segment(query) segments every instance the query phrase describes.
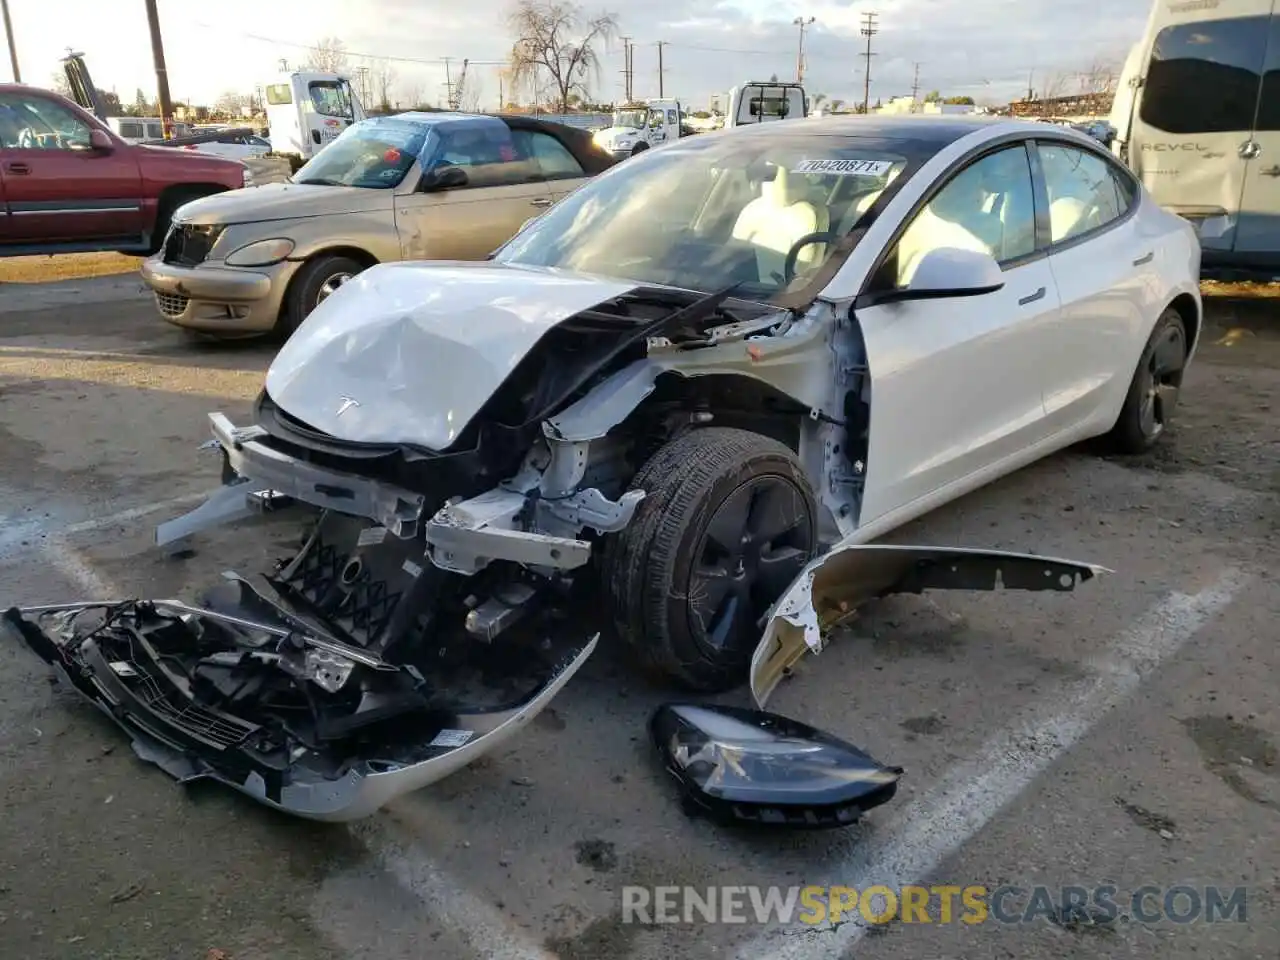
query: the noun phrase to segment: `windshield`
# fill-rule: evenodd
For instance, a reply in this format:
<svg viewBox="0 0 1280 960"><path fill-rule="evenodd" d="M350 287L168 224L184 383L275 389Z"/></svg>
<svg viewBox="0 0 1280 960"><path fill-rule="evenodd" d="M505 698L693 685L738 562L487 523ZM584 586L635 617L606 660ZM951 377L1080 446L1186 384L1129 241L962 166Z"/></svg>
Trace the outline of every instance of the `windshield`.
<svg viewBox="0 0 1280 960"><path fill-rule="evenodd" d="M629 127L641 129L646 126L648 113L647 109L618 110L614 116L613 125L619 127Z"/></svg>
<svg viewBox="0 0 1280 960"><path fill-rule="evenodd" d="M383 189L393 188L399 185L421 153L429 130L427 125L398 119L379 118L362 121L348 128L304 165L292 179L296 183Z"/></svg>
<svg viewBox="0 0 1280 960"><path fill-rule="evenodd" d="M849 233L880 195L906 168L909 161L895 150L896 141L817 135L729 135L687 141L634 158L589 181L519 233L495 256L499 262L558 268L710 292L741 283L734 295L764 301L781 292L802 289L835 250L834 240ZM808 242L811 234L821 234L817 242Z"/></svg>

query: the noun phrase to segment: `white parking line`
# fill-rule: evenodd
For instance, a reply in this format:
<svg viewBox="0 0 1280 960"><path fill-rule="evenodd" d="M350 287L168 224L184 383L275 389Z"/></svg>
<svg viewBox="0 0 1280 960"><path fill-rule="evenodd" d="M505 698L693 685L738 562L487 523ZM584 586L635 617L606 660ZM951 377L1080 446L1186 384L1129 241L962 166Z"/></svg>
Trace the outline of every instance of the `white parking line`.
<svg viewBox="0 0 1280 960"><path fill-rule="evenodd" d="M1194 594L1172 593L1156 604L1110 645L1103 656L1085 665L1091 670L1087 680L1069 686L1061 695L1034 703L1018 720L992 739L970 760L954 766L927 794L898 808L894 818L837 867L827 882L862 889L874 884L895 888L925 882L944 860L969 841L1055 761L1081 740L1102 718L1123 701L1166 660L1177 653L1216 613L1225 608L1252 578L1230 569L1214 585ZM754 939L736 953L741 960L819 960L844 954L867 934L867 927L860 919L835 927L820 927L801 933L776 929Z"/></svg>
<svg viewBox="0 0 1280 960"><path fill-rule="evenodd" d="M90 518L59 526L42 519L13 518L0 520L0 560L21 556L33 549L43 550L56 557L55 548L69 536L92 532L141 519L153 514L171 511L175 513L205 498L209 491L201 491L122 510L105 516Z"/></svg>

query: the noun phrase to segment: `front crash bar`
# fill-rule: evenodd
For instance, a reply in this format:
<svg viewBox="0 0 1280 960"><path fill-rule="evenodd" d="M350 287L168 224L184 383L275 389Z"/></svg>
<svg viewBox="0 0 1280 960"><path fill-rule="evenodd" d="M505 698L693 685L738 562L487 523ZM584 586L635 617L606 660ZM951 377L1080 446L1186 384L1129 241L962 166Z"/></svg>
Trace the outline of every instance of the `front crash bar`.
<svg viewBox="0 0 1280 960"><path fill-rule="evenodd" d="M253 515L257 510L250 506L250 496L264 488L317 508L370 518L401 539L416 536L425 501L422 495L356 475L323 468L273 449L260 441L265 432L258 428L236 428L224 414L216 412L208 414L215 442L225 451L230 468L242 478L213 492L203 504L188 513L159 525L156 530L156 546L165 546L198 531Z"/></svg>
<svg viewBox="0 0 1280 960"><path fill-rule="evenodd" d="M129 735L136 755L156 765L183 784L210 778L282 812L315 821L346 822L368 817L397 798L437 782L501 746L533 720L580 669L596 648L599 634L561 660L548 680L521 705L504 711L455 715L455 728L441 732L427 748L436 752L425 760L409 764L370 760L355 764L331 780L310 769L295 770L276 798L268 795L266 782L258 772L229 765L214 766L208 756L163 735L157 725L125 708L127 698L111 690L118 679L107 670L103 675L71 668L59 644L17 607L0 614L0 633L6 640L19 641L52 666L60 678L100 709ZM85 602L26 608L30 614L72 612L110 605L106 603ZM220 616L202 608L189 608L200 616ZM248 626L273 631L279 628L245 621Z"/></svg>

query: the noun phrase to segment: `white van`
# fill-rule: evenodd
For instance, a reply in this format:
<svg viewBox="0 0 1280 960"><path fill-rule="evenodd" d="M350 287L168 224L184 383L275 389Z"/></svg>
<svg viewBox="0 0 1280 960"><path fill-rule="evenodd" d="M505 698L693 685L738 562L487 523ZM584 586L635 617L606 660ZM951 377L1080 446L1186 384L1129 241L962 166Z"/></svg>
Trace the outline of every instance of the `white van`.
<svg viewBox="0 0 1280 960"><path fill-rule="evenodd" d="M1113 148L1145 184L1158 203L1194 222L1200 234L1205 276L1280 277L1280 15L1280 3L1269 0L1156 0L1143 39L1131 50L1120 80L1110 120L1116 132Z"/></svg>

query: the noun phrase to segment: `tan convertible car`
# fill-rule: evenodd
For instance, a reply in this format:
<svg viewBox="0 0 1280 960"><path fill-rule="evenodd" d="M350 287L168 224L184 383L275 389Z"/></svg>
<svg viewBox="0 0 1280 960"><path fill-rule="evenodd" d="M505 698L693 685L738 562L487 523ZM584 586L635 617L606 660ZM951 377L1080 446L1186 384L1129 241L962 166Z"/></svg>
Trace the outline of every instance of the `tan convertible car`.
<svg viewBox="0 0 1280 960"><path fill-rule="evenodd" d="M352 276L377 263L404 260L481 260L509 239L529 220L616 160L595 146L589 134L567 126L523 117L413 112L367 119L352 126L303 167L289 181L228 192L191 202L178 210L160 251L142 264L142 278L154 292L161 317L175 325L214 336L239 337L275 332L287 337L318 303Z"/></svg>

